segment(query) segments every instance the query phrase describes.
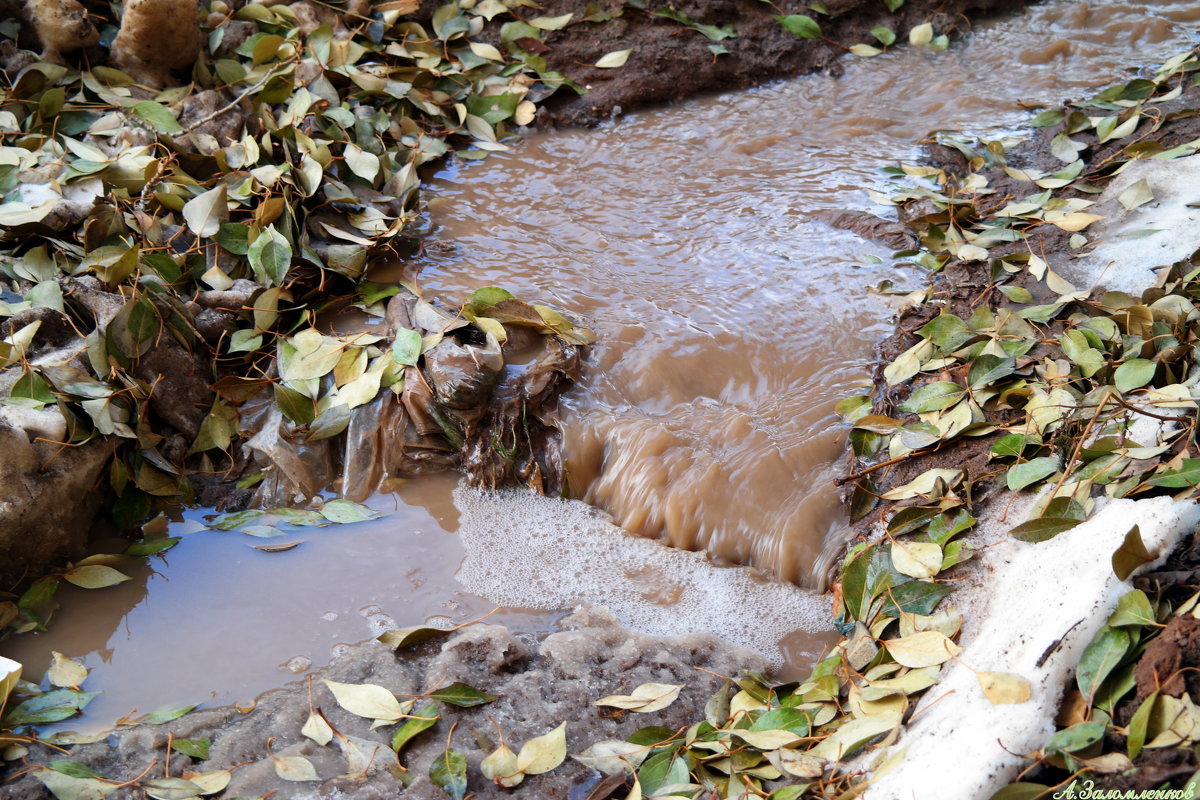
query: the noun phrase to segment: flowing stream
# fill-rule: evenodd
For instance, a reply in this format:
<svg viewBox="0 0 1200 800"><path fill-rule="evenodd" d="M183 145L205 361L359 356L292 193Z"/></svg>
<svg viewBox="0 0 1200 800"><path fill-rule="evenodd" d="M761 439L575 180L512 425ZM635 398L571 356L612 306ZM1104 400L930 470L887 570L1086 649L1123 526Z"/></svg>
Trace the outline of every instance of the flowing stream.
<svg viewBox="0 0 1200 800"><path fill-rule="evenodd" d="M106 726L136 708L143 712L174 703L243 701L326 662L343 646L396 626L471 620L503 606L492 618L532 637L552 629L561 612L582 601L609 605L630 625L656 634L710 629L802 672L829 639L817 594L769 580L763 573L804 585L840 545L844 516L833 484L842 445L832 406L865 385L874 343L887 333L894 300L867 290L883 280L918 289L924 276L892 265L889 250L812 219L813 211L849 208L881 213L860 189L882 183L879 168L918 157L914 142L933 129L1019 129L1028 104L1055 103L1126 76L1129 65L1154 64L1191 44L1186 29L1200 18L1200 7L1190 2L1090 3L1053 0L985 26L945 52L908 48L872 59L847 59L842 77L813 76L622 118L595 130L538 135L480 165L446 165L429 188L432 237L419 260L377 269L374 280L418 272L423 291L457 304L475 287L492 285L581 314L600 336L584 379L566 398L566 452L573 492L630 531L704 553L718 564L750 564L764 573L719 568L703 557L628 538L581 503L458 492L450 475L411 480L369 501L387 515L373 522L301 532L302 546L282 553L260 553L243 533L205 531L199 509L171 524L182 544L119 587L91 593L66 587L51 632L9 639L0 649L39 676L53 649L82 660L93 672L87 687L104 691L75 727ZM763 604L781 609L768 620Z"/></svg>

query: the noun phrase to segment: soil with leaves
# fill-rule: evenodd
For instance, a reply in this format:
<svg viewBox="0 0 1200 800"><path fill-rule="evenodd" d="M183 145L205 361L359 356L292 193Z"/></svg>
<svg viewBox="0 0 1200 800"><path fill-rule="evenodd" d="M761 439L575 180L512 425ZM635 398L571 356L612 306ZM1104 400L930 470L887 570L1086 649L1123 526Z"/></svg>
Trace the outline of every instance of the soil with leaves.
<svg viewBox="0 0 1200 800"><path fill-rule="evenodd" d="M1200 57L1186 52L1136 80L1034 116L1031 140L986 140L945 132L936 135L929 161L893 170L900 183L876 199L895 205L922 246L896 255L936 274L930 287L907 292L914 305L900 316L896 334L885 343L874 394L841 403L856 462L849 484L853 514L865 528L881 522L884 537L854 546L839 572L834 598L846 636L843 681L879 696L872 673L912 666L910 647L945 660L960 622L940 602L953 591L954 567L975 555L962 534L972 527L980 502L1004 503L1011 492L1037 492L1040 500L1009 535L1031 544L1046 541L1090 516L1098 499L1165 495L1194 503L1200 483L1200 450L1196 443L1197 322L1200 318L1200 254L1162 267L1156 285L1137 296L1074 285L1056 271L1100 243L1089 238L1097 196L1121 171L1140 159L1171 160L1200 152ZM1021 780L995 794L998 800L1043 798L1069 785L1142 790L1183 786L1200 775L1194 749L1200 738L1197 681L1190 673L1200 662L1195 614L1200 582L1195 536L1187 538L1165 567L1141 576L1084 653L1058 719L1058 729L1030 759ZM979 675L984 691L995 704L1028 700L1028 682L1019 675ZM1111 561L1122 580L1151 559L1135 526ZM1128 211L1156 200L1145 180L1135 182L1116 199ZM895 700L897 726L912 706Z"/></svg>

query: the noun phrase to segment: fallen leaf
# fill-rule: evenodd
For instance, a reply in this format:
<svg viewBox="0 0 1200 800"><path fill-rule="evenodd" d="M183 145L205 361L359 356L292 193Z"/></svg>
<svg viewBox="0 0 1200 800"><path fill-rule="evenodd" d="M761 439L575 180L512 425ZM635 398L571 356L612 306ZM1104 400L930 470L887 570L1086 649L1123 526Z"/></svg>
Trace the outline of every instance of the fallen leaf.
<svg viewBox="0 0 1200 800"><path fill-rule="evenodd" d="M632 52L632 48L623 50L610 52L599 59L594 66L598 68L618 68L624 66Z"/></svg>
<svg viewBox="0 0 1200 800"><path fill-rule="evenodd" d="M1032 696L1032 687L1028 680L1018 675L1008 673L986 672L978 672L976 676L988 700L994 705L1015 704L1027 702Z"/></svg>
<svg viewBox="0 0 1200 800"><path fill-rule="evenodd" d="M926 667L941 664L960 653L962 649L942 633L935 631L925 631L908 636L888 640L884 643L892 657L901 665L912 668Z"/></svg>
<svg viewBox="0 0 1200 800"><path fill-rule="evenodd" d="M517 756L517 766L519 771L525 774L535 775L551 771L562 763L566 756L566 748L565 721L550 732L529 740L522 746Z"/></svg>
<svg viewBox="0 0 1200 800"><path fill-rule="evenodd" d="M272 755L276 775L281 779L294 782L319 781L320 779L313 764L308 760L300 756L279 757Z"/></svg>
<svg viewBox="0 0 1200 800"><path fill-rule="evenodd" d="M596 706L608 706L632 711L640 713L648 713L666 708L673 703L684 686L680 685L649 683L645 683L636 688L631 695L613 695L607 696L595 702Z"/></svg>
<svg viewBox="0 0 1200 800"><path fill-rule="evenodd" d="M374 720L396 721L404 717L404 712L395 695L384 687L373 684L350 684L327 680L323 680L341 707L352 714Z"/></svg>

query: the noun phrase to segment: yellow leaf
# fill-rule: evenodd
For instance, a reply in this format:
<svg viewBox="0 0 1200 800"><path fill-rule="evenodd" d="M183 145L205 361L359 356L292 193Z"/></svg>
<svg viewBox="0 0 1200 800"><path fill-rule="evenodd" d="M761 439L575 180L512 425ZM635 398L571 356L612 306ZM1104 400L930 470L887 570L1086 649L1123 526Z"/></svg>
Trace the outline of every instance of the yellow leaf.
<svg viewBox="0 0 1200 800"><path fill-rule="evenodd" d="M910 45L923 45L928 44L932 41L933 35L933 29L931 24L927 22L911 28L909 36Z"/></svg>
<svg viewBox="0 0 1200 800"><path fill-rule="evenodd" d="M608 53L598 60L594 66L598 68L618 68L624 66L632 52L632 49L624 49L626 50L615 51Z"/></svg>
<svg viewBox="0 0 1200 800"><path fill-rule="evenodd" d="M943 562L943 555L940 546L931 542L921 542L895 541L892 546L891 555L893 564L898 571L907 576L919 579L929 578L939 573Z"/></svg>
<svg viewBox="0 0 1200 800"><path fill-rule="evenodd" d="M327 721L320 715L311 711L309 716L301 730L302 735L306 736L321 746L327 745L331 740L333 736L333 732Z"/></svg>
<svg viewBox="0 0 1200 800"><path fill-rule="evenodd" d="M920 668L941 664L960 653L962 649L943 634L936 631L925 631L908 636L885 641L888 651L897 662L904 666L915 668Z"/></svg>
<svg viewBox="0 0 1200 800"><path fill-rule="evenodd" d="M518 769L517 756L512 750L502 743L499 748L482 760L480 766L481 771L485 777L502 786L511 788L522 782L525 773Z"/></svg>
<svg viewBox="0 0 1200 800"><path fill-rule="evenodd" d="M71 659L56 651L52 651L52 663L47 672L48 679L53 685L66 688L78 687L83 683L88 674L88 670L79 662Z"/></svg>
<svg viewBox="0 0 1200 800"><path fill-rule="evenodd" d="M276 775L284 780L299 782L320 780L312 763L303 757L297 756L280 757L272 756Z"/></svg>
<svg viewBox="0 0 1200 800"><path fill-rule="evenodd" d="M347 684L328 680L324 680L340 706L351 713L370 719L394 721L401 719L404 715L404 711L395 696L384 687L372 684Z"/></svg>
<svg viewBox="0 0 1200 800"><path fill-rule="evenodd" d="M182 777L199 787L201 795L207 795L215 794L223 790L229 785L232 775L229 770L217 770L206 772L185 772Z"/></svg>
<svg viewBox="0 0 1200 800"><path fill-rule="evenodd" d="M1100 215L1081 212L1074 212L1048 221L1063 230L1070 232L1075 232L1083 230L1093 223L1104 218Z"/></svg>
<svg viewBox="0 0 1200 800"><path fill-rule="evenodd" d="M1008 673L986 672L979 672L976 676L988 700L994 705L1015 704L1026 702L1032 697L1032 687L1028 680L1018 675Z"/></svg>
<svg viewBox="0 0 1200 800"><path fill-rule="evenodd" d="M566 756L565 721L556 728L545 735L528 740L522 747L517 757L517 768L521 773L533 775L549 772L561 764Z"/></svg>
<svg viewBox="0 0 1200 800"><path fill-rule="evenodd" d="M648 713L665 708L675 701L679 695L682 685L676 685L652 683L646 683L636 688L631 695L611 695L596 701L595 706L608 706L632 711L640 713Z"/></svg>

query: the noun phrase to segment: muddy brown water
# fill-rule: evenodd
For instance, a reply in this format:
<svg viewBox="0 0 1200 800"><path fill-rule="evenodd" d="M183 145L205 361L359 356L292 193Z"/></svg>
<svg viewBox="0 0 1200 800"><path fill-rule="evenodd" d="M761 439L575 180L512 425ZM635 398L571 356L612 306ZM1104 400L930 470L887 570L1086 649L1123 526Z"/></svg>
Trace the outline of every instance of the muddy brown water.
<svg viewBox="0 0 1200 800"><path fill-rule="evenodd" d="M912 143L934 128L1018 128L1024 103L1056 102L1125 76L1128 65L1155 63L1190 44L1185 31L1200 19L1200 8L1191 2L1087 3L1060 1L987 25L945 53L918 49L848 62L843 77L814 76L620 119L599 129L537 136L481 165L445 167L430 188L433 241L417 264L425 291L458 303L476 286L493 285L582 314L601 337L585 380L567 397L567 453L574 492L630 530L804 584L838 547L843 516L832 483L841 447L832 405L864 386L873 344L885 334L895 301L866 290L884 279L917 289L921 275L891 266L890 251L810 219L821 208L854 208L879 213L860 188L880 185L879 168L918 156ZM473 620L512 597L545 610L503 609L493 617L530 636L552 629L561 608L576 602L603 602L622 592L642 595L626 622L663 632L705 629L705 618L684 612L675 580L638 566L612 572L611 586L582 580L547 555L540 571L545 582L573 588L540 605L503 568L512 554L488 553L488 581L466 590L454 575L468 553L457 531L485 531L489 520L462 520L453 499L453 477L415 479L370 502L388 515L375 522L298 533L304 544L283 554L255 551L251 536L205 531L195 510L171 526L185 541L120 587L94 592L66 588L52 631L0 643L0 653L27 664L27 677L39 676L54 649L80 659L93 671L87 687L103 691L79 727L101 728L131 711L185 702L249 702L254 695L327 662L342 644L368 638L388 626ZM583 513L575 506L538 506L537 513L466 503L471 514L505 513L505 524L538 526L549 546L592 547L552 529ZM826 641L817 624L786 636L785 659L800 672ZM755 609L730 604L725 627L754 626Z"/></svg>

